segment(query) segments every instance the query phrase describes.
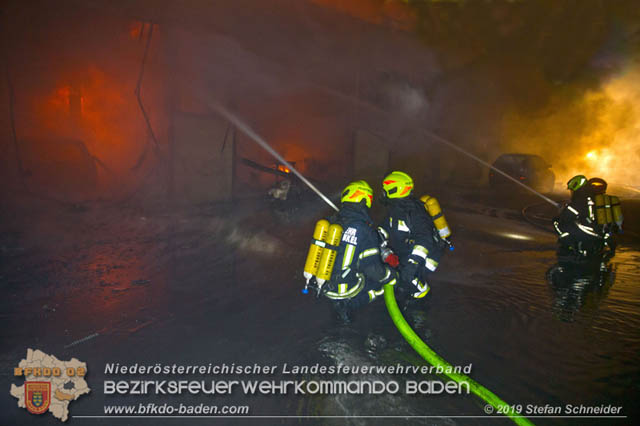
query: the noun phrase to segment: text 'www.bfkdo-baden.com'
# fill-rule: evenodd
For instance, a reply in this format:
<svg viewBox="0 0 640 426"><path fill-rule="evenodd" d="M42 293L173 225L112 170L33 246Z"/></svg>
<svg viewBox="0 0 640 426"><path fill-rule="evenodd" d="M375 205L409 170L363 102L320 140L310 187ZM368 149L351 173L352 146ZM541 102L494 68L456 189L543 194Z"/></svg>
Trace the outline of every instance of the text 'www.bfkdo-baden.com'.
<svg viewBox="0 0 640 426"><path fill-rule="evenodd" d="M190 405L181 403L179 404L140 403L133 405L112 405L104 406L104 415L107 416L244 416L249 414L249 406L235 405L222 405L224 406L202 404Z"/></svg>

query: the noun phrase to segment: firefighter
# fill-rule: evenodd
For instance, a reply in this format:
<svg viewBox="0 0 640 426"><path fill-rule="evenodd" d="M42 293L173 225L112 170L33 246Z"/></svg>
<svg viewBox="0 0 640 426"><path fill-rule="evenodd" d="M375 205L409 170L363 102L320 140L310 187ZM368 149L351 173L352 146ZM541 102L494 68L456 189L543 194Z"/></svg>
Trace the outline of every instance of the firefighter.
<svg viewBox="0 0 640 426"><path fill-rule="evenodd" d="M338 316L343 322L349 322L352 311L371 302L384 293L383 285L387 284L396 285L397 272L382 262L380 256L378 235L367 210L372 206L373 191L367 182L360 180L348 184L342 192L340 211L329 219L329 223L341 225L343 232L337 249L337 253L330 280L324 284L321 293L326 297L332 300Z"/></svg>
<svg viewBox="0 0 640 426"><path fill-rule="evenodd" d="M567 183L567 187L571 192L571 201L563 206L558 216L553 219L553 224L558 236L558 254L560 261L581 262L601 253L612 234L597 224L596 215L595 190L584 175L578 175L571 178Z"/></svg>
<svg viewBox="0 0 640 426"><path fill-rule="evenodd" d="M387 246L396 254L399 261L400 281L399 291L408 292L412 298L419 299L425 296L430 290L427 280L428 274L435 271L443 252L443 248L432 218L425 209L424 203L412 196L414 185L412 178L406 173L399 171L394 171L384 178L382 184L382 203L388 206L388 213L378 229L383 241L383 246Z"/></svg>

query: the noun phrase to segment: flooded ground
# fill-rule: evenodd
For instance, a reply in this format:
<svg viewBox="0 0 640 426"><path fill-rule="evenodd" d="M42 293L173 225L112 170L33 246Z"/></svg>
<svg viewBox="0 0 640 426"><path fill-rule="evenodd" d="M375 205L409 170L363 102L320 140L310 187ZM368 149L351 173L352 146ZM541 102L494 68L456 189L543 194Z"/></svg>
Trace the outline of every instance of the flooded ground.
<svg viewBox="0 0 640 426"><path fill-rule="evenodd" d="M13 368L29 348L38 348L61 359L78 358L88 363L91 395L73 402L72 416L102 415L104 405L161 402L161 398L104 396L105 363L154 363L278 365L281 372L267 379L292 379L281 371L283 365L425 365L395 329L382 301L362 309L349 327L337 323L325 302L301 293L301 269L314 220L326 210L320 201L313 200L291 211L276 211L260 200L247 200L230 205L175 208L101 205L65 206L31 200L19 209L4 209L0 274L3 330L0 369L5 396L0 399L0 425L58 424L52 416L26 416L8 393ZM454 365L473 365L471 377L514 405L620 405L628 419L589 420L590 424L634 424L638 414L637 400L640 395L640 253L635 237L626 235L601 284L579 279L565 286L552 285L545 276L555 262L555 235L522 219L521 208L537 201L524 196L496 204L477 191L460 192L441 201L454 231L455 251L448 254L431 283L433 289L424 302L405 313L418 334L438 353ZM286 396L215 396L215 404L249 404L253 416L276 416L258 419L236 419L232 424L408 424L451 425L509 423L505 419L484 420L483 403L474 396L399 395ZM71 418L70 424L105 425L184 424L175 419L137 419ZM421 375L341 375L344 380L422 380ZM586 424L577 419L533 418L535 425ZM211 397L166 397L170 401L211 403ZM397 416L401 418L375 419L356 416ZM297 420L287 416L313 416Z"/></svg>

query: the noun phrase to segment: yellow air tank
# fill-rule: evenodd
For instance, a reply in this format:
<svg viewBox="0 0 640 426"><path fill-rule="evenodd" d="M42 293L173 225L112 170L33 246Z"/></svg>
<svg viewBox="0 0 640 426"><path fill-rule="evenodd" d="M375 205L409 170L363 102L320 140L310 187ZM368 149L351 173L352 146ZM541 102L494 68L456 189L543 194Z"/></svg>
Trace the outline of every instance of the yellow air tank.
<svg viewBox="0 0 640 426"><path fill-rule="evenodd" d="M612 224L613 222L613 217L611 205L611 197L608 195L604 194L605 207L606 219L606 223L608 224Z"/></svg>
<svg viewBox="0 0 640 426"><path fill-rule="evenodd" d="M311 278L317 275L322 253L326 244L326 239L330 224L326 219L321 219L316 224L313 235L313 239L308 252L303 274L308 285Z"/></svg>
<svg viewBox="0 0 640 426"><path fill-rule="evenodd" d="M445 239L451 236L451 232L437 199L428 195L423 195L420 199L424 204L427 211L432 218L436 227L441 238Z"/></svg>
<svg viewBox="0 0 640 426"><path fill-rule="evenodd" d="M604 194L596 194L594 197L595 206L596 210L596 221L598 225L605 225L607 222L606 218L605 205L605 198Z"/></svg>
<svg viewBox="0 0 640 426"><path fill-rule="evenodd" d="M324 283L330 279L333 269L337 253L337 247L342 239L343 228L337 224L333 224L329 226L328 234L326 240L327 246L323 250L319 264L318 270L316 275L318 286L321 287Z"/></svg>
<svg viewBox="0 0 640 426"><path fill-rule="evenodd" d="M616 196L612 196L610 197L611 201L611 208L614 221L621 230L623 222L624 219L619 198Z"/></svg>

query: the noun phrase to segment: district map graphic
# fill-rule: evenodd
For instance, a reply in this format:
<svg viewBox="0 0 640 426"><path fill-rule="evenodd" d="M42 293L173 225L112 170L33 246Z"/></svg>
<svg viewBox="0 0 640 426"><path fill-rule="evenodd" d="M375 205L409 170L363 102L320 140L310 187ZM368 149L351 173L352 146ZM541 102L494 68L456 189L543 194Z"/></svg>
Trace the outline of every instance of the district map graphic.
<svg viewBox="0 0 640 426"><path fill-rule="evenodd" d="M11 385L10 394L18 399L18 406L26 409L33 414L42 414L48 411L55 417L63 422L67 421L69 412L69 404L84 394L89 393L90 389L84 379L87 372L86 364L74 358L68 361L62 361L39 350L28 349L26 358L21 360L18 367L14 368L14 377L24 376L25 381L22 386Z"/></svg>

